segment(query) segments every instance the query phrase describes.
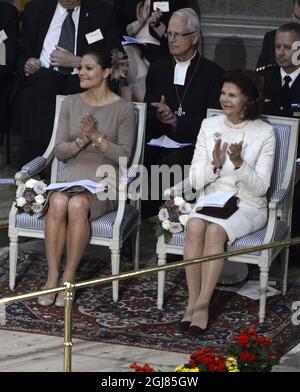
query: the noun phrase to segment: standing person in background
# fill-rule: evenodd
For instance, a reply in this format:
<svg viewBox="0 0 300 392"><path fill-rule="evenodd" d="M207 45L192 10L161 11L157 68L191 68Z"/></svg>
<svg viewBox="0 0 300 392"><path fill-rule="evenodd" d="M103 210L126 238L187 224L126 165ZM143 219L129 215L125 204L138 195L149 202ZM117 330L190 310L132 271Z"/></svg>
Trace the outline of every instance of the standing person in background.
<svg viewBox="0 0 300 392"><path fill-rule="evenodd" d="M299 118L300 112L300 65L297 56L300 47L293 48L293 44L300 41L300 23L291 22L283 25L276 31L275 44L275 60L276 66L264 73L264 96L265 100L263 110L264 114Z"/></svg>
<svg viewBox="0 0 300 392"><path fill-rule="evenodd" d="M265 100L262 113L266 114L279 116L300 118L300 66L298 56L299 47L293 48L293 43L300 41L300 23L291 22L280 26L276 33L275 42L275 55L276 67L264 73L264 96ZM300 167L297 163L296 170L296 178L294 192L293 214L292 223L292 236L300 236L300 206L299 202L300 196ZM290 253L290 260L294 259L296 263L299 263L300 250L298 245L291 247ZM300 139L298 139L298 158L300 155Z"/></svg>
<svg viewBox="0 0 300 392"><path fill-rule="evenodd" d="M21 136L20 165L24 164L34 157L42 154L47 146L52 132L55 108L55 98L57 94L66 95L80 91L79 81L77 73L77 68L80 63L82 54L89 49L110 50L117 48L121 49L120 35L116 23L112 7L104 2L97 0L32 0L25 7L22 17L22 36L18 66L22 81L19 92L15 115L16 120L14 126Z"/></svg>
<svg viewBox="0 0 300 392"><path fill-rule="evenodd" d="M120 29L122 35L136 38L146 45L128 44L124 45L124 49L128 56L130 64L127 80L128 84L137 100L142 101L145 94L145 82L148 69L150 63L168 55L168 49L167 40L164 35L170 18L173 12L177 10L188 6L188 0L180 0L164 1L160 3L162 9L155 9L154 6L157 2L152 0L145 0L141 1L137 0L114 0L114 7Z"/></svg>
<svg viewBox="0 0 300 392"><path fill-rule="evenodd" d="M260 67L265 66L271 64L275 64L275 41L276 31L278 30L273 30L271 31L266 33L263 40L261 51L257 64L257 67ZM300 23L300 0L293 0L292 5L292 21L295 22Z"/></svg>
<svg viewBox="0 0 300 392"><path fill-rule="evenodd" d="M13 6L2 1L0 1L0 125L1 131L0 133L9 132L10 121L9 112L10 114L9 99L11 93L13 78L13 74L15 70L16 61L18 50L18 35L19 29L18 25L19 23L17 15L17 9Z"/></svg>
<svg viewBox="0 0 300 392"><path fill-rule="evenodd" d="M59 182L73 181L87 179L98 182L104 179L99 173L103 165L105 167L103 175L107 172L107 166L111 166L113 170L109 170L105 180L111 187L112 192L108 192L104 200L87 191L71 194L66 191L57 191L50 194L49 206L46 217L45 236L46 251L48 266L48 275L45 288L55 288L59 283L60 266L63 250L66 245L66 265L62 278L62 282L74 282L78 266L90 237L90 222L99 217L117 208L118 171L120 158L130 159L135 138L134 125L134 109L132 103L126 101L111 91L108 83L110 75L113 70L110 55L103 52L90 51L80 60L79 71L80 87L86 91L80 94L71 95L65 98L62 104L55 146L55 156L61 161L65 161L65 166L58 178ZM53 304L60 307L64 306L64 294L60 292L57 296L52 294L39 297L37 302L43 306L49 306Z"/></svg>

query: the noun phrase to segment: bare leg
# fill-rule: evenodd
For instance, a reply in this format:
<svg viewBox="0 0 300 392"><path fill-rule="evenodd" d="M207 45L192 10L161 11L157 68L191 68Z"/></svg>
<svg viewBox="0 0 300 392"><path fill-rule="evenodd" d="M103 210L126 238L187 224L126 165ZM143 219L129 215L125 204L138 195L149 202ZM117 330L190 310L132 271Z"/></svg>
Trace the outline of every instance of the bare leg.
<svg viewBox="0 0 300 392"><path fill-rule="evenodd" d="M88 219L89 208L90 208L89 198L86 192L84 192L70 198L68 206L68 215L67 238L66 242L67 254L66 267L62 279L62 284L65 282L74 282L78 266L90 237L90 225ZM60 292L57 297L55 305L60 307L64 306L64 292Z"/></svg>
<svg viewBox="0 0 300 392"><path fill-rule="evenodd" d="M202 257L204 248L204 244L206 227L205 223L201 219L195 218L191 218L188 222L186 230L186 237L184 249L184 260ZM186 267L186 274L188 287L189 297L188 304L182 321L191 321L193 312L194 306L198 298L200 292L201 280L201 273L202 267L201 263L196 265Z"/></svg>
<svg viewBox="0 0 300 392"><path fill-rule="evenodd" d="M74 281L75 279L76 273L78 266L90 237L90 224L88 220L88 217L90 205L87 193L82 193L72 197L69 202L68 215L67 240L67 254L66 267L63 276L63 282L68 281Z"/></svg>
<svg viewBox="0 0 300 392"><path fill-rule="evenodd" d="M63 250L65 245L66 239L67 215L69 198L65 193L56 192L51 195L50 200L49 208L47 213L45 231L45 241L48 269L48 274L47 281L45 285L46 288L53 288L57 286L59 275L59 268ZM54 302L55 295L50 294L48 295L39 297L38 303L45 306L50 305Z"/></svg>
<svg viewBox="0 0 300 392"><path fill-rule="evenodd" d="M210 300L217 283L223 267L224 259L217 259L212 261L203 263L202 266L202 277L200 294L195 304L191 326L197 326L204 330L207 326L208 318L208 309ZM224 229L218 224L210 223L206 231L204 251L202 256L206 256L221 253L224 251L224 244L228 238Z"/></svg>

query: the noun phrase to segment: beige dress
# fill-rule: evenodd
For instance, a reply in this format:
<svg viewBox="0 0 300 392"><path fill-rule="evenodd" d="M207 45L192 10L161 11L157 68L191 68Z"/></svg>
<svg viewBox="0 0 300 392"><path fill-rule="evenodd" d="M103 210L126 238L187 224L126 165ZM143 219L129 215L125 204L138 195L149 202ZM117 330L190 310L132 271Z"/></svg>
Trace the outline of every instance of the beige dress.
<svg viewBox="0 0 300 392"><path fill-rule="evenodd" d="M134 108L132 104L122 98L115 102L102 106L92 106L85 103L79 94L67 96L62 103L56 140L55 145L55 155L59 161L64 161L65 165L57 180L59 182L73 181L87 179L98 182L104 178L111 188L110 198L105 200L101 200L95 195L89 194L90 200L90 221L91 221L117 208L117 195L119 172L119 158L124 157L129 163L135 139L134 116ZM107 150L104 154L99 148L95 147L91 144L73 158L67 145L81 135L80 126L81 118L90 112L96 120L98 131L106 135L109 141Z"/></svg>

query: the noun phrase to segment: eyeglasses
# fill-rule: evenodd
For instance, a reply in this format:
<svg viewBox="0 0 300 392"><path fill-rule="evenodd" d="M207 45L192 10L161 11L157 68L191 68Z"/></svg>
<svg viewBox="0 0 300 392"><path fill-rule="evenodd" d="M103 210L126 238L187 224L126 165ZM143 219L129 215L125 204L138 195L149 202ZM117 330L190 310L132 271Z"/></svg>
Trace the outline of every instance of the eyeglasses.
<svg viewBox="0 0 300 392"><path fill-rule="evenodd" d="M165 33L165 37L169 39L170 40L172 38L176 40L176 39L180 37L181 38L182 38L189 35L197 32L198 31L193 31L191 32L184 33L172 32L167 32Z"/></svg>

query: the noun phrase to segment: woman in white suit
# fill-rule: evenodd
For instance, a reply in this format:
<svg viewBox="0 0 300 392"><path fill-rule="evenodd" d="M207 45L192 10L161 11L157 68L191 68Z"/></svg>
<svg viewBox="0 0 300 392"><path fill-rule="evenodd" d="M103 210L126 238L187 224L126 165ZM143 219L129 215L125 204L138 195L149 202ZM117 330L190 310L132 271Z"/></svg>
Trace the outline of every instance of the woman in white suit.
<svg viewBox="0 0 300 392"><path fill-rule="evenodd" d="M217 218L201 214L200 198L190 215L186 231L186 239L184 253L184 259L191 259L223 252L225 243L260 229L264 226L267 220L267 204L266 195L270 182L275 152L275 137L272 126L259 119L263 99L254 72L237 70L227 73L224 77L220 97L220 101L223 111L222 115L209 118L203 121L198 137L190 171L190 181L194 188L203 191L205 195L218 191L233 191L238 199L236 212L226 219ZM180 324L181 329L192 335L199 335L207 328L209 307L210 300L223 267L223 259L219 259L186 268L189 297L187 308Z"/></svg>

